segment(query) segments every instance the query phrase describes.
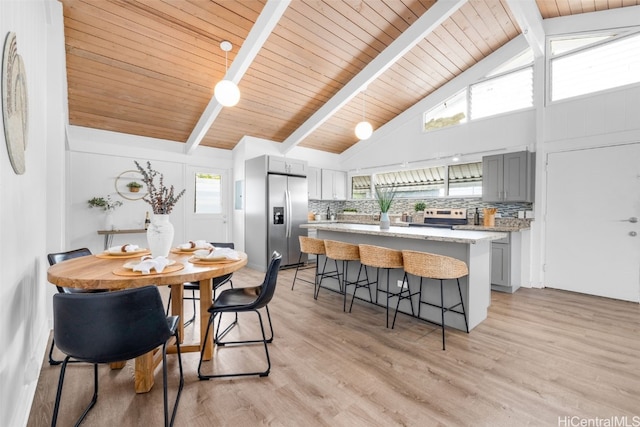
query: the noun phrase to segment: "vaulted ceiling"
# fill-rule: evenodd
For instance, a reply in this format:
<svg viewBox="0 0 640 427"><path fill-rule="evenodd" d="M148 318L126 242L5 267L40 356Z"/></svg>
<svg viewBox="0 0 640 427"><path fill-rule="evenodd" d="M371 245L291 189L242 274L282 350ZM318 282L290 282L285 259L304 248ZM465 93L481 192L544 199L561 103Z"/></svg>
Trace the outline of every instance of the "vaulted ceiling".
<svg viewBox="0 0 640 427"><path fill-rule="evenodd" d="M297 145L339 154L358 142L353 128L364 117L377 129L520 34L522 27L539 26L542 19L640 4L638 0L341 0L63 0L70 124L185 143L185 152L191 152L199 145L231 150L246 135L282 143L283 152ZM242 98L235 107L221 107L213 97L214 85L226 76L238 84ZM226 39L234 45L226 60L219 44Z"/></svg>

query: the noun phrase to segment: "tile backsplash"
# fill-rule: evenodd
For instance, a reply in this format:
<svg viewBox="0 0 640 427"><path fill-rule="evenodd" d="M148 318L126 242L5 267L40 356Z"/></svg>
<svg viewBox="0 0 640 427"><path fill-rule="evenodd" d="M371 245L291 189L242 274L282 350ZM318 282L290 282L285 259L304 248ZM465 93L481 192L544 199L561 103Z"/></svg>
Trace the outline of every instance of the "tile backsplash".
<svg viewBox="0 0 640 427"><path fill-rule="evenodd" d="M476 207L480 210L482 216L482 208L497 208L497 213L506 218L518 218L518 211L529 211L533 210L533 203L492 203L484 202L479 198L475 198L450 198L416 199L398 199L394 200L390 210L390 214L414 213L414 204L420 201L425 202L427 208L466 208L469 217L472 217ZM309 200L308 206L310 211L321 214L326 214L328 206L332 213L342 213L345 208L356 208L358 213L367 214L375 214L380 212L376 201L372 200L325 201L317 200Z"/></svg>

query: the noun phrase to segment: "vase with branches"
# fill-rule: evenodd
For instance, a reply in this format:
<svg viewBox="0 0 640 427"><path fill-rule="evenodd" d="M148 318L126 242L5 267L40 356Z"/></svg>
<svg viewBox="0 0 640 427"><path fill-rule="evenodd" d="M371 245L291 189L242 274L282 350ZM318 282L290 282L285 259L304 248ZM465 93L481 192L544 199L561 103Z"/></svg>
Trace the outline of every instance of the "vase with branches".
<svg viewBox="0 0 640 427"><path fill-rule="evenodd" d="M153 257L163 256L167 257L172 246L174 234L174 227L169 221L169 215L179 200L186 193L184 189L177 194L173 185L166 187L163 174L151 168L151 164L148 160L145 169L136 161L133 161L142 176L142 180L147 188L147 194L141 198L150 205L154 214L151 223L147 229L147 239L150 251Z"/></svg>

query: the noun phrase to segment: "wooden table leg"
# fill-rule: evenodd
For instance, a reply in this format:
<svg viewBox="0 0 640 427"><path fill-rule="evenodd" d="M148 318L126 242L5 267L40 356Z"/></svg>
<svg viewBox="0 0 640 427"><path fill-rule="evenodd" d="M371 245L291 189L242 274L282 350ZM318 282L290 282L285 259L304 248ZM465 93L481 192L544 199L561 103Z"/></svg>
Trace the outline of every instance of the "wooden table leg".
<svg viewBox="0 0 640 427"><path fill-rule="evenodd" d="M178 328L178 332L180 339L181 344L184 340L184 303L183 299L184 289L183 284L176 285L171 285L171 301L172 315L180 317Z"/></svg>
<svg viewBox="0 0 640 427"><path fill-rule="evenodd" d="M134 384L136 393L145 393L150 391L154 384L154 372L153 351L135 358Z"/></svg>
<svg viewBox="0 0 640 427"><path fill-rule="evenodd" d="M212 302L212 288L211 279L208 279L199 281L200 303L200 349L204 348L203 360L211 360L213 353L213 338L214 330L210 331L208 338L205 343L205 337L206 329L209 319L209 314L208 310Z"/></svg>

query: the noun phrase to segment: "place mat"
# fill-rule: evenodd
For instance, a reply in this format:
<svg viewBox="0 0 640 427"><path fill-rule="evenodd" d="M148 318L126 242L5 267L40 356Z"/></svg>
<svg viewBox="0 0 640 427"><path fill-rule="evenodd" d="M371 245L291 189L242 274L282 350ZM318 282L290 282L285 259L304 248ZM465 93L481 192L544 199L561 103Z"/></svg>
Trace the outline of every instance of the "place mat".
<svg viewBox="0 0 640 427"><path fill-rule="evenodd" d="M189 254L194 252L199 249L205 249L203 248L191 248L187 249L177 248L172 248L171 251L171 253L180 254Z"/></svg>
<svg viewBox="0 0 640 427"><path fill-rule="evenodd" d="M116 255L105 252L100 253L94 255L98 258L105 259L126 259L139 257L150 254L150 250L146 249L143 249L138 251L132 252L124 252L121 254L116 254Z"/></svg>
<svg viewBox="0 0 640 427"><path fill-rule="evenodd" d="M158 273L153 270L151 270L149 274L144 274L139 271L135 271L122 267L116 268L118 269L113 270L113 274L120 276L150 276L162 274L175 272L184 269L184 265L180 263L177 263L173 265L167 266L163 269L162 273Z"/></svg>
<svg viewBox="0 0 640 427"><path fill-rule="evenodd" d="M240 260L228 259L224 257L217 257L213 258L201 259L195 257L191 257L187 260L194 264L205 265L220 264L231 263L239 261Z"/></svg>

